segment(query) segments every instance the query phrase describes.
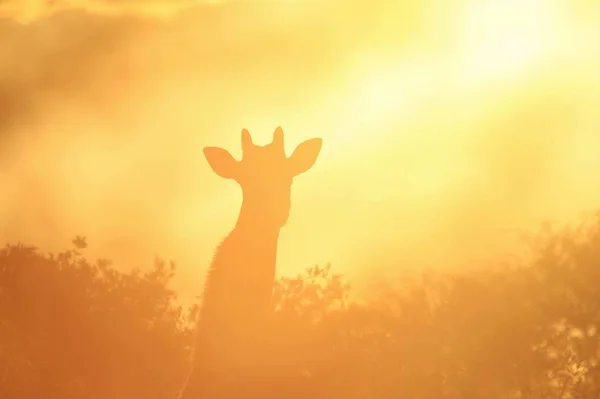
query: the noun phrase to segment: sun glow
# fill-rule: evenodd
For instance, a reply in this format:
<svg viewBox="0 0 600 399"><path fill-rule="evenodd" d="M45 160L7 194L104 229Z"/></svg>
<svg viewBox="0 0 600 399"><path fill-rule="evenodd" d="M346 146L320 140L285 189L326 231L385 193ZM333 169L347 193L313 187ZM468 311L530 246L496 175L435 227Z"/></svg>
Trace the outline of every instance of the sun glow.
<svg viewBox="0 0 600 399"><path fill-rule="evenodd" d="M345 274L372 262L374 256L416 258L451 255L455 259L486 251L497 230L543 217L563 215L594 203L593 183L587 170L595 166L597 114L600 99L598 25L591 15L576 15L569 0L515 0L337 1L289 0L275 3L260 0L224 2L222 7L191 6L205 1L184 0L166 11L171 2L136 2L136 7L103 2L105 8L86 7L95 23L75 23L76 17L57 18L1 32L0 49L11 49L0 70L18 88L7 103L17 108L24 102L22 130L14 129L28 158L0 176L9 188L2 199L12 224L6 230L8 239L28 239L29 230L62 244L74 233L89 234L99 256L120 256L110 243L119 240L138 245L142 254L157 253L180 261L182 279L201 276L214 246L233 224L241 198L239 188L214 176L202 155L202 146L217 145L240 157L239 131L247 127L258 144L268 143L276 126L283 125L288 156L297 144L310 137L324 138L322 155L313 171L294 182L292 213L280 253L280 274L290 274L314 262L331 262ZM41 210L24 184L10 183L35 174L33 185L53 196ZM115 15L137 13L147 19L151 11L171 16L168 22L147 21L139 26ZM482 224L491 233L483 234L463 227ZM548 199L562 197L569 181L570 202ZM442 244L434 251L427 245L433 236ZM552 146L574 136L558 151Z"/></svg>
<svg viewBox="0 0 600 399"><path fill-rule="evenodd" d="M495 1L490 0L483 2L475 3L469 7L463 19L464 29L461 36L464 44L464 52L463 61L469 78L479 81L496 77L501 77L518 73L555 48L560 33L559 16L560 11L555 3L542 0L519 0Z"/></svg>
<svg viewBox="0 0 600 399"><path fill-rule="evenodd" d="M468 93L504 82L526 73L557 49L560 30L558 7L541 0L514 0L503 2L489 0L484 2L475 2L462 9L450 47L419 56L407 54L403 57L391 58L375 52L366 52L352 59L348 69L346 84L342 89L344 101L338 105L339 128L335 139L347 146L352 140L354 148L361 148L378 136L378 132L389 132L381 128L393 121L409 125L429 103L445 96L460 98L473 95ZM463 106L462 101L457 101L456 107Z"/></svg>

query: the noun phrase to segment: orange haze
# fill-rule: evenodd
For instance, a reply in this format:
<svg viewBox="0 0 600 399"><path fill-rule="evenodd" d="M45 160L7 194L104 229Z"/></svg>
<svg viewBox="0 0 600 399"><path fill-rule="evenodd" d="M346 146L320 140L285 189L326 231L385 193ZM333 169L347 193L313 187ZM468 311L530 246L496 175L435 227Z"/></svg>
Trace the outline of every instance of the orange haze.
<svg viewBox="0 0 600 399"><path fill-rule="evenodd" d="M184 297L196 294L214 246L234 225L241 199L239 187L214 175L201 152L205 145L221 146L240 156L240 129L247 127L259 145L269 141L275 126L283 125L288 152L304 139L323 136L324 146L315 168L294 183L291 216L280 241L279 272L289 275L315 263L329 262L356 284L415 268L471 265L513 251L521 229L535 228L542 220L568 221L600 206L600 6L593 0L390 1L386 0L328 1L304 0L207 2L193 1L59 1L53 2L11 0L0 3L0 100L0 240L23 241L50 251L65 248L77 233L89 237L89 255L108 257L127 267L149 265L154 255L176 260L180 266L176 284Z"/></svg>

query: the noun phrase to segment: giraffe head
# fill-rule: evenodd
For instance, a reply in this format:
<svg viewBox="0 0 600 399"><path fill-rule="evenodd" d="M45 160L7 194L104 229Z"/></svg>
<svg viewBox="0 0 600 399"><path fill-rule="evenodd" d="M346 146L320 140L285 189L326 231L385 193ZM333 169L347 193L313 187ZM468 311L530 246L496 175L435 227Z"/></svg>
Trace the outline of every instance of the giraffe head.
<svg viewBox="0 0 600 399"><path fill-rule="evenodd" d="M322 139L316 138L305 141L298 145L290 157L285 156L283 130L279 126L274 133L272 142L264 147L253 144L251 136L246 129L242 130L241 138L243 155L241 161L237 161L227 150L216 147L204 147L204 154L213 171L221 177L237 181L242 188L244 204L254 219L274 227L282 227L288 219L291 203L291 187L294 177L309 170L315 163L322 146Z"/></svg>

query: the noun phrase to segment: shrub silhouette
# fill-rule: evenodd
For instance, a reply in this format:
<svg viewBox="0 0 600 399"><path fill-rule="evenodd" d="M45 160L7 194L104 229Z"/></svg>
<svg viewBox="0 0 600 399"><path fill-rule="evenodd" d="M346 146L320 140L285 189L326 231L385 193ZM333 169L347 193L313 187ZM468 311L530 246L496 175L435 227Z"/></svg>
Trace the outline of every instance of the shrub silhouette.
<svg viewBox="0 0 600 399"><path fill-rule="evenodd" d="M166 398L177 389L185 362L185 355L189 341L189 330L182 310L172 304L173 294L165 287L173 274L174 267L158 260L150 272L143 274L138 271L127 273L116 272L105 260L91 264L74 249L55 255L42 255L33 248L17 245L6 247L0 254L0 398Z"/></svg>
<svg viewBox="0 0 600 399"><path fill-rule="evenodd" d="M600 320L600 215L575 229L544 231L532 241L533 257L524 263L460 273L423 276L381 293L378 300L359 304L348 301L350 287L327 267L312 267L296 278L281 278L275 286L277 343L283 361L294 362L307 372L298 397L350 398L597 398L600 393L600 342L598 332ZM174 398L187 372L194 309L186 310L176 306L174 294L167 287L176 267L157 260L151 272L118 272L107 261L89 262L81 253L86 241L79 237L76 248L53 256L22 245L8 246L0 252L0 397L17 399L34 398Z"/></svg>

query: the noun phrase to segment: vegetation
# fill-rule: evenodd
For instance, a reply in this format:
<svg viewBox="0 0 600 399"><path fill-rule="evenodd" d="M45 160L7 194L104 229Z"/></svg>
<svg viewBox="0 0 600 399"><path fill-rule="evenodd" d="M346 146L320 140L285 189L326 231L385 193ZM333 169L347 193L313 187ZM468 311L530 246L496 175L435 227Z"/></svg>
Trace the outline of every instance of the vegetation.
<svg viewBox="0 0 600 399"><path fill-rule="evenodd" d="M532 242L533 258L523 263L436 276L429 275L381 294L379 300L360 305L346 300L350 289L340 276L332 274L329 268L311 268L298 278L280 280L276 286L277 324L285 357L296 360L306 371L306 382L324 398L454 398L458 399L481 398L600 398L600 215L579 228L544 232ZM89 262L84 256L85 239L74 239L75 248L56 255L48 255L22 245L9 245L0 251L0 398L22 399L37 398L135 399L174 398L185 376L191 347L191 332L194 309L180 309L167 286L176 268L158 260L150 272L118 272L106 261ZM288 335L295 340L286 343Z"/></svg>

